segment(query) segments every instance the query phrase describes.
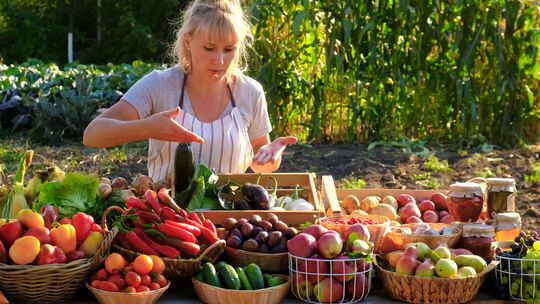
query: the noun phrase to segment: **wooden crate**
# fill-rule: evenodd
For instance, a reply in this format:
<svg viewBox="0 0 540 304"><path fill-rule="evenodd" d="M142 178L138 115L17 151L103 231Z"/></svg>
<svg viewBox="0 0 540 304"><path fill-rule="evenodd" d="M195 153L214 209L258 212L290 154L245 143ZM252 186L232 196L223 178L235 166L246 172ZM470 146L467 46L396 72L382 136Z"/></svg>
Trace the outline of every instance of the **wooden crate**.
<svg viewBox="0 0 540 304"><path fill-rule="evenodd" d="M274 189L274 181L271 177L275 178L278 183L277 196L290 195L295 192L295 185L301 190L299 195L314 205L315 211L286 211L264 210L218 210L196 211L206 218L210 219L217 224L221 224L225 218L231 217L236 218L247 218L253 214L258 214L265 219L267 213L274 213L283 221L289 225L297 226L306 222L314 222L319 218L324 216L324 207L320 202L319 194L316 188L316 175L312 173L247 173L245 174L220 174L218 184L222 184L226 183L230 180L239 184L250 183L256 183L260 175L259 184L268 189Z"/></svg>
<svg viewBox="0 0 540 304"><path fill-rule="evenodd" d="M388 189L382 188L360 189L336 189L332 176L322 176L321 191L322 199L326 207L327 205L326 213L328 216L335 215L344 215L347 213L341 208L340 203L346 196L351 194L356 196L360 200L361 200L368 196L377 196L382 197L389 195L396 197L400 194L410 194L418 201L429 199L433 193L442 193L447 194L449 190L424 190L402 189Z"/></svg>

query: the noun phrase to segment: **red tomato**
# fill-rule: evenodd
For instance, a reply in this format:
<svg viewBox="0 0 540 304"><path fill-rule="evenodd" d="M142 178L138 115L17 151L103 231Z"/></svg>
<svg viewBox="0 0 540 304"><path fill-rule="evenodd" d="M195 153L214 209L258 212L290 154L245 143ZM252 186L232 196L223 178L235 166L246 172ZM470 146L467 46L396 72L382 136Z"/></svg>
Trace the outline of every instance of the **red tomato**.
<svg viewBox="0 0 540 304"><path fill-rule="evenodd" d="M144 285L141 285L137 287L136 290L138 292L146 292L150 291L149 287Z"/></svg>
<svg viewBox="0 0 540 304"><path fill-rule="evenodd" d="M141 278L141 284L147 286L151 286L149 285L153 282L152 281L149 275L142 275Z"/></svg>
<svg viewBox="0 0 540 304"><path fill-rule="evenodd" d="M126 273L125 277L125 281L129 286L138 287L141 283L141 278L137 273L133 271L130 271Z"/></svg>
<svg viewBox="0 0 540 304"><path fill-rule="evenodd" d="M120 290L124 288L126 284L125 283L124 279L118 274L116 274L109 277L107 281L114 283L118 288Z"/></svg>
<svg viewBox="0 0 540 304"><path fill-rule="evenodd" d="M103 268L99 269L96 274L97 279L103 281L107 280L107 279L109 275L107 271Z"/></svg>
<svg viewBox="0 0 540 304"><path fill-rule="evenodd" d="M152 282L149 286L150 290L156 290L161 288L161 287L158 283L154 282Z"/></svg>

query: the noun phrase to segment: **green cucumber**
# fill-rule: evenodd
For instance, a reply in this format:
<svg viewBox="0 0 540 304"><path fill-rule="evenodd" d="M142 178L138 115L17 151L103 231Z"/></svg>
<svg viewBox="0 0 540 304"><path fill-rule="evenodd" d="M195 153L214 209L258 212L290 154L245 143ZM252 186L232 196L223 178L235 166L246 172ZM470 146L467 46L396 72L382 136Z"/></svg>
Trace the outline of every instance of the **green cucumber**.
<svg viewBox="0 0 540 304"><path fill-rule="evenodd" d="M210 263L208 262L202 265L202 271L205 283L218 287L221 287L221 283L218 277L215 267Z"/></svg>
<svg viewBox="0 0 540 304"><path fill-rule="evenodd" d="M272 276L268 281L268 287L272 287L280 285L284 283L285 283L285 281L282 277Z"/></svg>
<svg viewBox="0 0 540 304"><path fill-rule="evenodd" d="M247 290L253 290L253 288L247 277L245 272L243 268L241 267L236 267L235 269L237 273L242 285L242 289Z"/></svg>
<svg viewBox="0 0 540 304"><path fill-rule="evenodd" d="M216 269L218 272L219 274L219 269L225 265L227 265L227 263L223 261L218 261L220 262L216 262L214 265Z"/></svg>
<svg viewBox="0 0 540 304"><path fill-rule="evenodd" d="M265 287L264 282L264 280L262 272L259 266L255 264L251 264L247 265L244 269L249 280L254 290L255 289L261 289Z"/></svg>
<svg viewBox="0 0 540 304"><path fill-rule="evenodd" d="M200 272L196 274L195 279L199 281L204 283L204 277L202 272Z"/></svg>
<svg viewBox="0 0 540 304"><path fill-rule="evenodd" d="M225 287L229 289L233 289L237 290L241 289L241 282L237 273L233 267L231 265L224 263L217 268L219 275L223 282Z"/></svg>

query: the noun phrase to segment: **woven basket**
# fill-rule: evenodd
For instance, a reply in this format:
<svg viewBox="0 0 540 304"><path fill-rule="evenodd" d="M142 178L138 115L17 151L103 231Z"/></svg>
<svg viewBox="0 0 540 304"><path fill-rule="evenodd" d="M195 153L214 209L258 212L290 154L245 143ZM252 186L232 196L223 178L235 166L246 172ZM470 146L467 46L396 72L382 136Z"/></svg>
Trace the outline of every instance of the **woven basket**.
<svg viewBox="0 0 540 304"><path fill-rule="evenodd" d="M414 242L423 242L427 244L430 248L434 249L441 245L446 245L450 248L455 248L458 244L462 234L462 229L456 226L455 227L455 233L450 235L434 235L412 234L401 234L400 236L403 241L403 245ZM453 226L449 224L439 223L429 223L429 226L437 230L440 230L447 226ZM414 224L405 224L400 227L407 227L414 228Z"/></svg>
<svg viewBox="0 0 540 304"><path fill-rule="evenodd" d="M158 300L169 287L170 283L167 284L167 285L159 289L151 291L145 292L132 293L120 292L114 292L106 291L94 288L87 283L86 286L94 295L100 304L122 304L126 303L133 304L155 304Z"/></svg>
<svg viewBox="0 0 540 304"><path fill-rule="evenodd" d="M97 268L104 260L118 231L115 227L109 232L106 225L106 216L111 210L107 209L102 218L102 226L107 233L104 239L101 243L95 255L89 258L80 259L64 264L36 265L10 265L0 263L0 288L6 295L9 299L26 303L55 303L69 301L83 285L91 271Z"/></svg>
<svg viewBox="0 0 540 304"><path fill-rule="evenodd" d="M379 244L382 239L387 228L391 225L391 221L387 217L379 215L362 215L354 214L356 215L333 216L320 219L320 224L330 230L335 230L333 231L339 232L343 239L345 236L345 232L353 225L345 224L341 224L334 222L339 219L344 219L346 220L351 218L368 219L374 220L379 222L379 224L365 224L366 227L370 233L370 239L369 241L373 243L376 251L379 247Z"/></svg>
<svg viewBox="0 0 540 304"><path fill-rule="evenodd" d="M250 304L254 303L261 304L273 304L282 303L289 291L289 287L290 283L287 276L283 275L277 275L286 278L287 282L273 287L255 290L238 290L226 289L213 286L199 281L192 277L192 282L195 290L201 302L209 304Z"/></svg>
<svg viewBox="0 0 540 304"><path fill-rule="evenodd" d="M215 262L223 252L225 247L225 240L219 240L202 251L202 252L197 258L191 259L174 259L162 257L166 267L164 274L168 279L190 277L195 275L200 270L201 266L204 262ZM112 249L130 260L134 260L140 253L135 252L114 244Z"/></svg>
<svg viewBox="0 0 540 304"><path fill-rule="evenodd" d="M271 273L288 273L288 252L280 253L266 253L252 252L239 249L229 248L231 247L225 247L226 258L229 263L238 266L246 266L252 263L258 264L263 271Z"/></svg>
<svg viewBox="0 0 540 304"><path fill-rule="evenodd" d="M378 264L378 259L375 259L375 264L378 269L379 275L383 281L386 292L395 299L411 303L437 303L446 304L463 303L471 301L476 295L485 278L485 275L495 268L498 262L492 261L484 271L480 273L475 277L465 278L449 278L427 277L421 277L399 274L395 272L386 270Z"/></svg>

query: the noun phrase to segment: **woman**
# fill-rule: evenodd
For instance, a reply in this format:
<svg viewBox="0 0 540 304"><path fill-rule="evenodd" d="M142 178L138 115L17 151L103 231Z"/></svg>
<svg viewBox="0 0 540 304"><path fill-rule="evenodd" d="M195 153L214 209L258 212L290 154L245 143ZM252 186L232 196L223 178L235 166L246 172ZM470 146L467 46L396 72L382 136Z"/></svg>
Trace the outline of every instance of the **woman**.
<svg viewBox="0 0 540 304"><path fill-rule="evenodd" d="M261 84L242 73L245 62L246 47L250 37L250 27L238 2L234 0L195 0L184 13L183 24L177 31L172 53L178 64L171 68L147 74L128 90L121 100L91 122L85 130L83 141L86 146L108 147L141 140L149 139L149 150L148 165L149 175L156 181L172 181L174 153L179 142L192 142L194 159L219 173L244 173L249 166L256 172L271 172L279 168L282 153L287 145L296 143L296 137L279 137L270 143L269 134L271 130L264 93Z"/></svg>

